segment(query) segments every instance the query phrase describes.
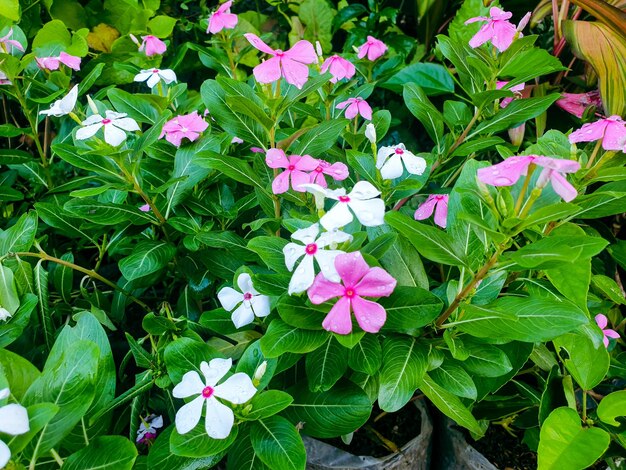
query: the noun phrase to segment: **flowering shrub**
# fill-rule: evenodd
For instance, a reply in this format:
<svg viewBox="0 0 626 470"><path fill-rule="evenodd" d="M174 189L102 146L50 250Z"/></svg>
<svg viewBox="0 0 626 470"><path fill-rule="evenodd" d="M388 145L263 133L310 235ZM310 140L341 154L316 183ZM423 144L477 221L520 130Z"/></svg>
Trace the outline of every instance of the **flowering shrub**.
<svg viewBox="0 0 626 470"><path fill-rule="evenodd" d="M467 0L458 9L419 11L420 25L441 20L443 35L406 34L406 12L390 6L309 0L294 4L271 2L258 12L231 1L205 8L197 2L68 2L0 2L0 94L3 100L0 161L0 468L209 468L224 460L228 469L305 469L306 453L301 434L318 438L346 437L366 424L375 406L389 414L419 396L477 437L503 422L538 455L538 468L579 469L624 454L626 354L623 350L626 252L623 231L626 134L625 70L610 61L621 54L594 54L580 32L599 27L617 50L626 50L623 15L600 0L563 2L554 18L545 17L549 2L541 2L532 16L495 3ZM586 60L599 79L599 90L582 61ZM585 9L598 22L576 21Z"/></svg>

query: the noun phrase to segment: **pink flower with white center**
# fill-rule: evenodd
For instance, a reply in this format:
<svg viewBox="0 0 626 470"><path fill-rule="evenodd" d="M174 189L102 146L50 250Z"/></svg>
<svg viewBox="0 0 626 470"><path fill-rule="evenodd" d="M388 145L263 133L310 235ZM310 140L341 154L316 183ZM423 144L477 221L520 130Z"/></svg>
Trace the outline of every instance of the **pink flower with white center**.
<svg viewBox="0 0 626 470"><path fill-rule="evenodd" d="M361 59L367 56L368 60L374 61L383 55L388 49L386 45L381 41L373 37L368 35L366 42L359 47L358 58Z"/></svg>
<svg viewBox="0 0 626 470"><path fill-rule="evenodd" d="M609 117L601 119L595 122L585 124L579 129L571 133L569 137L570 143L589 142L602 139L602 147L606 150L621 150L624 145L624 141L626 138L626 123L619 115L613 115Z"/></svg>
<svg viewBox="0 0 626 470"><path fill-rule="evenodd" d="M183 377L181 382L175 386L172 393L175 398L186 398L196 396L193 400L185 404L178 410L175 420L176 430L182 435L192 431L198 424L203 414L203 408L205 408L205 429L209 437L216 439L225 439L230 435L234 422L234 414L231 408L221 402L226 401L239 406L249 401L257 391L248 375L240 372L234 374L218 385L221 380L230 370L232 366L232 359L214 358L208 364L204 360L200 365L200 369L204 377L204 382L196 370L187 372Z"/></svg>
<svg viewBox="0 0 626 470"><path fill-rule="evenodd" d="M320 159L318 161L318 165L310 174L310 183L315 183L325 188L328 186L324 175L330 176L336 181L340 181L345 180L349 175L348 167L344 163L338 162L331 164L330 163Z"/></svg>
<svg viewBox="0 0 626 470"><path fill-rule="evenodd" d="M383 269L378 267L370 268L359 252L338 255L335 259L335 268L343 284L330 281L322 273L318 274L307 293L311 302L316 305L321 304L333 298L340 297L321 324L326 330L339 334L350 334L352 330L351 310L361 329L370 333L377 333L386 322L386 310L379 304L362 297L388 297L396 287L396 280Z"/></svg>
<svg viewBox="0 0 626 470"><path fill-rule="evenodd" d="M289 184L291 179L291 186L295 191L302 192L306 191L299 185L309 183L311 177L307 172L315 170L319 165L319 161L308 155L301 156L299 155L294 155L287 157L282 149L272 148L266 152L266 164L272 169L284 168L285 170L277 176L272 183L272 189L274 194L282 194L289 190Z"/></svg>
<svg viewBox="0 0 626 470"><path fill-rule="evenodd" d="M337 201L335 205L321 217L320 222L325 229L331 231L347 225L356 217L362 225L368 227L379 226L384 224L385 205L383 200L379 198L381 193L370 183L366 181L359 181L354 186L351 192L347 194L344 188L333 190L328 189L316 184L307 184L302 186L306 191L315 195L316 205L320 206L320 202L325 198Z"/></svg>
<svg viewBox="0 0 626 470"><path fill-rule="evenodd" d="M465 25L476 22L486 22L468 43L473 48L478 47L489 40L501 53L509 48L516 36L526 25L530 17L530 12L522 19L517 27L508 21L512 17L512 13L504 11L496 7L492 7L489 12L490 17L476 17L465 21ZM523 37L520 32L519 37Z"/></svg>
<svg viewBox="0 0 626 470"><path fill-rule="evenodd" d="M319 234L320 230L319 224L316 223L304 229L298 230L292 234L291 238L302 243L300 244L291 242L284 247L285 263L289 271L293 271L296 262L301 258L303 259L295 270L290 282L288 290L289 295L304 292L313 284L315 273L314 260L317 262L325 278L333 282L340 282L340 278L334 266L335 257L345 252L331 248L341 243L352 240L352 236L338 230Z"/></svg>
<svg viewBox="0 0 626 470"><path fill-rule="evenodd" d="M155 55L165 54L167 48L166 44L154 35L147 35L141 37L143 41L139 47L139 51L144 52L147 57L151 57Z"/></svg>
<svg viewBox="0 0 626 470"><path fill-rule="evenodd" d="M13 29L11 28L8 33L4 36L0 38L0 49L8 54L12 54L14 48L24 53L25 49L20 42L11 38L13 35Z"/></svg>
<svg viewBox="0 0 626 470"><path fill-rule="evenodd" d="M233 2L230 0L219 6L219 7L209 18L207 33L215 34L219 32L223 29L234 29L238 22L238 17L230 12L230 8Z"/></svg>
<svg viewBox="0 0 626 470"><path fill-rule="evenodd" d="M170 69L162 69L152 68L154 69L141 70L139 74L134 77L134 82L141 82L145 81L150 88L154 88L162 79L167 85L178 80L174 71Z"/></svg>
<svg viewBox="0 0 626 470"><path fill-rule="evenodd" d="M62 51L58 57L48 57L36 58L36 62L38 66L42 69L50 70L51 71L58 70L61 63L72 69L77 71L80 70L81 58L79 57L70 55Z"/></svg>
<svg viewBox="0 0 626 470"><path fill-rule="evenodd" d="M328 70L332 75L331 82L335 83L339 80L352 78L356 72L355 66L349 61L338 55L333 55L325 60L321 67L321 73L326 73Z"/></svg>
<svg viewBox="0 0 626 470"><path fill-rule="evenodd" d="M587 108L593 106L596 108L602 108L602 101L598 90L580 94L562 93L560 99L556 101L556 105L567 112L581 118Z"/></svg>
<svg viewBox="0 0 626 470"><path fill-rule="evenodd" d="M500 104L500 107L503 108L507 107L515 98L522 98L522 92L525 88L525 84L524 83L513 86L507 90L512 92L517 96L513 97L507 97L503 99ZM496 89L499 90L504 88L509 82L507 81L496 81Z"/></svg>
<svg viewBox="0 0 626 470"><path fill-rule="evenodd" d="M220 290L217 295L218 299L223 307L227 311L233 311L231 318L236 328L240 328L253 322L255 316L260 318L265 317L270 314L270 302L269 297L262 295L254 288L250 275L247 273L242 273L237 277L237 282L240 292L230 287L225 287Z"/></svg>
<svg viewBox="0 0 626 470"><path fill-rule="evenodd" d="M377 156L377 161L376 166L379 170L383 179L394 179L399 177L404 173L403 163L408 173L416 175L422 175L427 167L426 160L413 154L412 152L408 151L402 142L398 145L394 146L384 146L379 149Z"/></svg>
<svg viewBox="0 0 626 470"><path fill-rule="evenodd" d="M28 412L26 408L18 404L12 403L0 407L0 433L7 434L11 436L16 436L24 434L30 431ZM10 449L6 443L0 440L0 468L4 468L8 463L11 458L11 453ZM4 400L10 396L10 389L0 389L0 401Z"/></svg>
<svg viewBox="0 0 626 470"><path fill-rule="evenodd" d="M201 133L208 128L208 123L199 115L197 111L186 115L180 115L168 121L164 124L160 138L165 137L167 141L179 148L184 137L193 142L198 139Z"/></svg>
<svg viewBox="0 0 626 470"><path fill-rule="evenodd" d="M126 132L141 130L134 119L127 117L127 113L119 113L109 110L105 110L105 118L98 114L91 115L81 123L84 126L77 130L76 135L76 139L80 140L84 140L89 138L96 134L98 130L104 127L104 139L109 145L116 146L120 145L127 137Z"/></svg>
<svg viewBox="0 0 626 470"><path fill-rule="evenodd" d="M12 85L12 83L8 78L6 74L1 70L0 71L0 85Z"/></svg>
<svg viewBox="0 0 626 470"><path fill-rule="evenodd" d="M449 196L442 194L430 194L426 201L419 206L414 215L415 220L424 220L428 218L435 212L434 221L437 225L445 229L447 225L448 206Z"/></svg>
<svg viewBox="0 0 626 470"><path fill-rule="evenodd" d="M368 120L372 120L372 110L370 106L364 99L359 97L355 98L350 98L347 100L336 105L336 109L342 109L346 108L345 113L345 117L348 119L354 119L357 115L361 115L364 119Z"/></svg>
<svg viewBox="0 0 626 470"><path fill-rule="evenodd" d="M608 324L608 319L604 314L599 314L595 316L595 321L598 327L602 330L603 334L603 343L607 349L609 345L609 338L619 339L620 335L615 331L611 329L607 328Z"/></svg>
<svg viewBox="0 0 626 470"><path fill-rule="evenodd" d="M279 80L281 76L285 78L286 82L301 89L308 79L309 71L307 64L316 63L318 59L313 46L309 41L303 40L297 42L291 49L284 51L278 49L274 50L254 34L248 33L244 35L249 42L257 49L273 57L254 67L253 74L258 83L271 83Z"/></svg>
<svg viewBox="0 0 626 470"><path fill-rule="evenodd" d="M149 445L157 436L157 430L163 427L163 417L159 415L152 414L144 419L142 417L137 432L136 443L144 444Z"/></svg>
<svg viewBox="0 0 626 470"><path fill-rule="evenodd" d="M494 186L511 186L515 184L522 175L527 175L528 168L532 164L540 166L544 168L537 181L537 187L545 187L549 180L555 192L567 202L573 200L577 195L576 189L567 181L563 175L565 173L575 173L580 169L580 165L577 161L562 159L558 159L535 155L526 155L510 157L498 164L488 167L479 169L477 173L478 178L482 183Z"/></svg>

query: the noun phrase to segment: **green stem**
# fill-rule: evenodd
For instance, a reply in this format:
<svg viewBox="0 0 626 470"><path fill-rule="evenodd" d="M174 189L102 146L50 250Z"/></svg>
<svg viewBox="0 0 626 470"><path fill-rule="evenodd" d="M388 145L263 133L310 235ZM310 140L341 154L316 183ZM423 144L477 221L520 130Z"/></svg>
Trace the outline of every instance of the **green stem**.
<svg viewBox="0 0 626 470"><path fill-rule="evenodd" d="M602 139L599 139L596 144L592 153L586 165L586 169L592 168L591 167L601 147L602 143Z"/></svg>
<svg viewBox="0 0 626 470"><path fill-rule="evenodd" d="M62 467L64 463L63 459L60 456L55 450L56 449L51 449L50 452L52 456L59 466L60 467Z"/></svg>
<svg viewBox="0 0 626 470"><path fill-rule="evenodd" d="M522 219L526 218L532 207L534 203L538 198L541 194L543 188L539 188L535 187L532 191L521 212L519 215L519 218Z"/></svg>
<svg viewBox="0 0 626 470"><path fill-rule="evenodd" d="M585 424L587 420L587 391L583 389L582 400L582 420Z"/></svg>
<svg viewBox="0 0 626 470"><path fill-rule="evenodd" d="M480 109L476 108L474 115L471 120L461 134L456 140L450 149L448 150L447 155L451 155L456 148L461 145L478 119L480 113Z"/></svg>
<svg viewBox="0 0 626 470"><path fill-rule="evenodd" d="M527 174L515 205L514 213L517 215L521 209L523 201L527 191L532 175L537 165L531 164L528 169Z"/></svg>

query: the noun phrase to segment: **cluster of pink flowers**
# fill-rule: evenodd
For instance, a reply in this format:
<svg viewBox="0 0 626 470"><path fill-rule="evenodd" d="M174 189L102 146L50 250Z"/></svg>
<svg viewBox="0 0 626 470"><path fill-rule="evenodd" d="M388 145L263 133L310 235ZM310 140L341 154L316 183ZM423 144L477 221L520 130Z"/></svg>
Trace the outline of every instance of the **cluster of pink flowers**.
<svg viewBox="0 0 626 470"><path fill-rule="evenodd" d="M508 21L512 17L512 13L504 11L496 7L492 7L489 12L490 17L475 17L466 21L465 24L477 22L486 22L472 38L469 43L472 48L476 48L487 42L491 42L501 53L510 47L516 37L522 37L522 31L530 19L531 13L527 13L522 19L517 27Z"/></svg>
<svg viewBox="0 0 626 470"><path fill-rule="evenodd" d="M341 181L347 178L349 174L347 166L340 162L331 164L323 160L316 159L308 155L292 155L288 157L282 149L272 148L267 151L266 156L266 163L270 168L277 169L285 169L272 181L272 189L275 194L281 194L289 190L290 182L292 189L299 192L304 192L307 190L300 185L310 183L315 183L323 187L327 187L327 183L324 175L330 176L336 181Z"/></svg>

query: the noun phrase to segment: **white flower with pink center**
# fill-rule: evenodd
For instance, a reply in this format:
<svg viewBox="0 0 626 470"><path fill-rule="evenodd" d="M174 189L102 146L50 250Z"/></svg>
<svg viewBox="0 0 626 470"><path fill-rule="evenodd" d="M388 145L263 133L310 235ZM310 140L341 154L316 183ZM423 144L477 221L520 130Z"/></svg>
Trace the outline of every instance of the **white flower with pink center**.
<svg viewBox="0 0 626 470"><path fill-rule="evenodd" d="M286 265L289 271L294 271L288 290L289 295L304 292L313 284L315 273L314 260L318 264L324 277L334 282L341 281L334 265L334 261L337 255L345 253L343 251L334 249L338 244L352 240L352 236L339 230L331 231L320 234L320 225L316 223L307 228L298 230L292 234L291 238L302 243L288 243L283 250ZM299 266L294 270L295 263L302 258Z"/></svg>
<svg viewBox="0 0 626 470"><path fill-rule="evenodd" d="M109 144L113 146L118 146L127 138L126 131L138 131L140 129L137 123L134 119L127 117L127 114L106 110L104 118L99 114L95 114L90 116L82 122L83 127L76 132L76 139L80 140L84 140L89 138L96 134L101 128L104 128L104 140Z"/></svg>
<svg viewBox="0 0 626 470"><path fill-rule="evenodd" d="M198 425L203 413L203 408L206 408L205 429L210 438L217 439L225 439L230 435L234 422L234 414L231 408L222 403L222 400L238 405L248 402L257 391L250 377L244 373L236 373L218 385L223 378L230 370L232 366L232 359L215 358L208 363L203 361L199 367L204 377L204 382L196 370L187 372L173 390L173 396L177 398L186 398L196 396L193 400L187 403L178 410L175 420L176 429L179 434L185 434L191 431Z"/></svg>
<svg viewBox="0 0 626 470"><path fill-rule="evenodd" d="M240 292L230 287L225 287L219 291L217 295L218 299L226 311L233 311L231 318L236 327L240 328L253 322L255 317L264 317L270 314L270 302L269 297L260 294L255 289L252 283L251 276L247 273L241 273L237 279L237 282Z"/></svg>
<svg viewBox="0 0 626 470"><path fill-rule="evenodd" d="M170 69L162 69L152 68L154 69L141 70L139 74L134 77L134 82L141 82L146 81L146 83L150 88L154 88L162 79L167 85L178 80L174 71Z"/></svg>
<svg viewBox="0 0 626 470"><path fill-rule="evenodd" d="M377 155L377 161L376 166L379 170L383 179L394 179L402 176L404 171L403 164L409 174L422 175L426 168L426 160L413 154L413 153L407 150L404 144L400 143L399 145L393 146L385 146L380 148Z"/></svg>
<svg viewBox="0 0 626 470"><path fill-rule="evenodd" d="M0 407L0 433L12 436L16 436L24 434L30 431L29 421L27 409L19 404L12 403ZM0 440L0 468L5 468L11 458L11 453L10 449L6 443ZM10 391L8 388L0 389L0 402L10 397Z"/></svg>

